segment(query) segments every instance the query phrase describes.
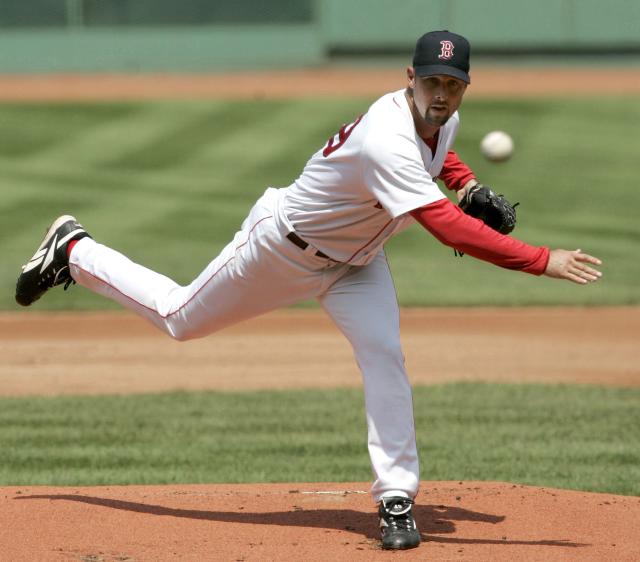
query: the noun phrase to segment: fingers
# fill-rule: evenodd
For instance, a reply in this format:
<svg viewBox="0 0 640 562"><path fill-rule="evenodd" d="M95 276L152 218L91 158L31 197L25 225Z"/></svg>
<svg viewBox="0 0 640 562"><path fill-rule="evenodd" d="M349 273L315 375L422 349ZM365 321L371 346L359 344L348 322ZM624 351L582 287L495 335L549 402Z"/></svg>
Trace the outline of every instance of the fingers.
<svg viewBox="0 0 640 562"><path fill-rule="evenodd" d="M584 266L575 266L568 271L573 276L580 278L584 283L597 281L602 275L600 271Z"/></svg>
<svg viewBox="0 0 640 562"><path fill-rule="evenodd" d="M601 272L585 264L587 263L597 265L601 265L601 260L593 256L584 253L579 249L572 253L572 259L568 266L568 279L579 284L585 284L590 282L594 282L601 278L602 274Z"/></svg>
<svg viewBox="0 0 640 562"><path fill-rule="evenodd" d="M575 259L582 262L589 263L596 265L601 265L602 261L595 257L588 254L584 253L579 249L574 252Z"/></svg>
<svg viewBox="0 0 640 562"><path fill-rule="evenodd" d="M591 281L594 281L600 278L603 275L600 271L585 265L579 264L575 264L574 269L578 271L576 273Z"/></svg>
<svg viewBox="0 0 640 562"><path fill-rule="evenodd" d="M594 282L600 279L602 275L600 271L590 266L593 265L602 265L601 260L588 254L584 253L579 249L572 251L559 249L551 251L545 274L551 277L568 280L575 283L582 285Z"/></svg>
<svg viewBox="0 0 640 562"><path fill-rule="evenodd" d="M564 275L564 279L566 279L575 283L583 285L584 285L590 282L580 276L570 272L568 272Z"/></svg>

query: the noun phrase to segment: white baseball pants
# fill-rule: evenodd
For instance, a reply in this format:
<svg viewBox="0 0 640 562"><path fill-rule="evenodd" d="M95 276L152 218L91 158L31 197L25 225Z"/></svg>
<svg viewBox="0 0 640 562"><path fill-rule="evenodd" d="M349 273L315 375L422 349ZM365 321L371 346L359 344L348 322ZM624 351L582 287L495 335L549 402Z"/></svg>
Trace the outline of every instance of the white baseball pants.
<svg viewBox="0 0 640 562"><path fill-rule="evenodd" d="M89 238L80 239L71 252L70 267L73 279L93 291L116 301L150 321L173 338L185 340L204 336L235 323L302 300L316 298L350 342L363 377L368 433L368 447L375 479L371 491L375 502L383 496L398 495L414 497L418 492L419 468L415 437L411 387L406 374L400 340L399 313L395 290L386 259L382 251L371 263L364 266L352 266L317 257L311 245L303 251L286 238L287 231L275 218L274 207L269 197L262 197L256 204L234 238L191 284L183 287L168 278L131 261L123 255Z"/></svg>

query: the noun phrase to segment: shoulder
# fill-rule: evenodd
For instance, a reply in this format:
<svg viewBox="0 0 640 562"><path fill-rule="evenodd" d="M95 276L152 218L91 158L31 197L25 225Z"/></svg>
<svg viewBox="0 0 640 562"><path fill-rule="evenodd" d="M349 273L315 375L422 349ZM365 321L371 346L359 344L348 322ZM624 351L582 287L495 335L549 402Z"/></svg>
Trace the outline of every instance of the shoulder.
<svg viewBox="0 0 640 562"><path fill-rule="evenodd" d="M366 119L363 143L363 156L377 160L383 156L418 151L415 129L412 118L404 97L404 91L400 90L383 96L372 105L366 115Z"/></svg>
<svg viewBox="0 0 640 562"><path fill-rule="evenodd" d="M392 130L396 128L401 127L406 123L407 119L410 115L404 95L404 89L398 91L389 93L381 97L371 105L367 113L372 127L378 129L388 129Z"/></svg>

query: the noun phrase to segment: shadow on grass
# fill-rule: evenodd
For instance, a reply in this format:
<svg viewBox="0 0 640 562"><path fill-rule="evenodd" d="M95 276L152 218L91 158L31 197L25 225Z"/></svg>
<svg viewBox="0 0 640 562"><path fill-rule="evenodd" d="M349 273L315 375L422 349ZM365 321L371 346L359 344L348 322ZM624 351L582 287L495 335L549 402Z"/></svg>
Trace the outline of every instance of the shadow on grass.
<svg viewBox="0 0 640 562"><path fill-rule="evenodd" d="M378 539L377 518L374 513L357 511L349 509L309 509L295 508L291 511L266 512L262 513L252 512L212 511L181 509L162 506L89 496L69 494L47 494L15 497L16 500L36 500L41 499L71 501L115 509L158 516L173 517L231 523L238 523L345 530L372 539ZM484 544L523 545L578 548L590 545L563 540L540 540L536 541L479 539L456 537L442 537L436 535L456 533L455 521L471 521L494 524L504 521L505 516L492 515L459 508L440 505L416 505L413 511L424 541L454 544Z"/></svg>

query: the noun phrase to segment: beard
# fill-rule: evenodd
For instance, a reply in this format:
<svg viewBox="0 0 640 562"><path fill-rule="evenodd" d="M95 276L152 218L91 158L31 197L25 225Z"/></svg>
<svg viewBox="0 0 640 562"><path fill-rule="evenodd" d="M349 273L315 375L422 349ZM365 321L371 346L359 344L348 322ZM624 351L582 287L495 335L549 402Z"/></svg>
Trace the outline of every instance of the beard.
<svg viewBox="0 0 640 562"><path fill-rule="evenodd" d="M423 116L425 121L430 125L440 127L444 125L449 119L451 115L448 112L435 115L431 114L430 109L428 107Z"/></svg>
<svg viewBox="0 0 640 562"><path fill-rule="evenodd" d="M422 126L426 126L438 128L444 125L449 119L453 113L450 106L441 102L434 105L439 106L443 106L443 111L438 111L433 109L433 104L422 106L421 102L415 98L414 89L407 87L405 94L410 104L410 108L415 122L419 130Z"/></svg>

